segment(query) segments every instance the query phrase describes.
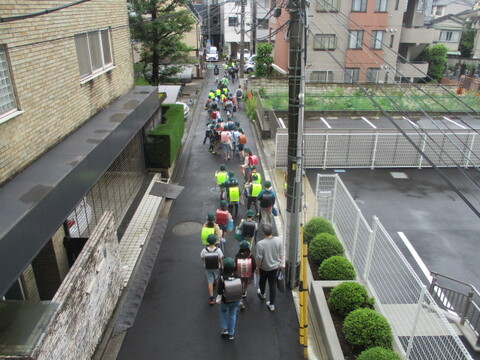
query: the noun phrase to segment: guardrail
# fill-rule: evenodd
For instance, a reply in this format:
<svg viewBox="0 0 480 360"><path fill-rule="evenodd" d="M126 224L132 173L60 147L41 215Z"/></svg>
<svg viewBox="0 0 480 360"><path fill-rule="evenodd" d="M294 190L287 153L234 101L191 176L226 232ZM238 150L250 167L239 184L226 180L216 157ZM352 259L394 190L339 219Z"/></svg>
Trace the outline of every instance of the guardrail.
<svg viewBox="0 0 480 360"><path fill-rule="evenodd" d="M439 306L444 309L455 313L460 319L460 326L466 323L475 334L477 338L476 346L480 346L480 293L473 285L436 272L431 272L432 278L432 282L429 288L429 292ZM441 281L445 283L440 284Z"/></svg>

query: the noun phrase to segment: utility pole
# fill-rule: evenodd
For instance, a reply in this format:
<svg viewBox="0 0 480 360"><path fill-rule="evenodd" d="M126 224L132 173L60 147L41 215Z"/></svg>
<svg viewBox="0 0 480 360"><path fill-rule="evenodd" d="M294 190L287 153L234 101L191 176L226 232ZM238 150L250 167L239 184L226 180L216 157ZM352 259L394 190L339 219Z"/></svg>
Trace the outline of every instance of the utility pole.
<svg viewBox="0 0 480 360"><path fill-rule="evenodd" d="M256 47L257 27L257 2L253 0L252 7L252 23L253 25L251 31L252 33L251 37L251 41L252 45L251 46L251 52L250 54L252 55L256 53Z"/></svg>
<svg viewBox="0 0 480 360"><path fill-rule="evenodd" d="M290 45L289 56L289 99L288 122L288 159L287 202L286 231L288 248L287 259L287 278L290 288L294 288L298 285L300 260L300 223L302 207L302 186L303 168L302 164L303 150L303 123L304 109L305 57L306 13L305 0L290 0L287 5L287 9L290 15L289 41Z"/></svg>
<svg viewBox="0 0 480 360"><path fill-rule="evenodd" d="M245 4L246 0L241 0L241 30L240 51L240 62L239 77L242 78L244 77L244 66L243 68L244 61L245 31Z"/></svg>
<svg viewBox="0 0 480 360"><path fill-rule="evenodd" d="M210 0L207 0L207 12L208 28L207 30L208 32L207 47L209 43L210 47L212 45L211 40L211 25L210 8Z"/></svg>

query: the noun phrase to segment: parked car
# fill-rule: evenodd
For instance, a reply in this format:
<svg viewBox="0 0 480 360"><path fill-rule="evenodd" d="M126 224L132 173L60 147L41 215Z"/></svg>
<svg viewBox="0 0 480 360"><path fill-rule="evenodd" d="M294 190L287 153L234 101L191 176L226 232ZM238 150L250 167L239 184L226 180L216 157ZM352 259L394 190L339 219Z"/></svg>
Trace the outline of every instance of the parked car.
<svg viewBox="0 0 480 360"><path fill-rule="evenodd" d="M244 49L244 61L248 61L249 58L250 60L251 55L249 50L248 49ZM237 60L240 60L240 55L242 54L239 52L241 51L237 52Z"/></svg>
<svg viewBox="0 0 480 360"><path fill-rule="evenodd" d="M244 64L244 72L248 74L249 74L255 71L255 63L252 61L250 61Z"/></svg>
<svg viewBox="0 0 480 360"><path fill-rule="evenodd" d="M206 61L212 62L216 62L219 60L219 56L217 48L215 46L211 46L207 51L206 57Z"/></svg>
<svg viewBox="0 0 480 360"><path fill-rule="evenodd" d="M75 238L84 237L88 237L87 231L91 225L93 215L91 206L87 202L85 197L77 206L73 212L68 216L67 221L70 237Z"/></svg>

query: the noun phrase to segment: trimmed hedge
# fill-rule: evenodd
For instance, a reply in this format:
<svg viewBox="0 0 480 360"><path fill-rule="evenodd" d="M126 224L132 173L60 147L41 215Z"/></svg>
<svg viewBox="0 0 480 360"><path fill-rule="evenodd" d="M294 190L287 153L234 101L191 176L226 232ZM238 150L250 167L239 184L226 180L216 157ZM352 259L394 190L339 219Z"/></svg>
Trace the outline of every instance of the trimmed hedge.
<svg viewBox="0 0 480 360"><path fill-rule="evenodd" d="M357 360L401 360L401 357L392 350L386 349L379 347L375 347L366 350L361 353L356 359Z"/></svg>
<svg viewBox="0 0 480 360"><path fill-rule="evenodd" d="M184 122L183 105L177 104L162 106L164 122L148 133L151 142L145 144L145 151L147 159L147 166L157 168L169 168L173 163L180 148L184 132Z"/></svg>
<svg viewBox="0 0 480 360"><path fill-rule="evenodd" d="M313 240L309 243L308 252L313 260L320 264L326 259L332 256L340 256L344 254L344 250L343 246L336 236L331 234L326 233L322 233L315 236Z"/></svg>
<svg viewBox="0 0 480 360"><path fill-rule="evenodd" d="M392 348L393 337L391 328L385 317L371 309L358 309L351 312L345 319L343 326L343 330L346 340L352 345L363 350L375 347L380 347L388 349Z"/></svg>
<svg viewBox="0 0 480 360"><path fill-rule="evenodd" d="M353 280L357 277L353 266L347 258L340 256L332 256L327 259L319 266L318 273L322 280Z"/></svg>
<svg viewBox="0 0 480 360"><path fill-rule="evenodd" d="M328 301L332 308L336 311L343 317L347 316L352 311L361 308L371 308L374 303L374 299L369 297L366 288L362 285L356 282L343 282L331 290Z"/></svg>
<svg viewBox="0 0 480 360"><path fill-rule="evenodd" d="M321 233L327 233L335 236L335 232L333 227L329 221L323 218L318 217L314 217L305 225L304 230L304 242L309 243L315 238L315 236Z"/></svg>

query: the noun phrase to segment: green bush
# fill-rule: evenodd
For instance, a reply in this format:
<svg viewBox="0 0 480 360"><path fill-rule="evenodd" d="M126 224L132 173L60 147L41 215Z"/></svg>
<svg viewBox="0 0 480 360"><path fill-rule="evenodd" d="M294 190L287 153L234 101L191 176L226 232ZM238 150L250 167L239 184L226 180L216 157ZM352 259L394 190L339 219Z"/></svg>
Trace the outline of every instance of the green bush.
<svg viewBox="0 0 480 360"><path fill-rule="evenodd" d="M145 144L145 149L147 160L148 167L165 168L169 168L173 163L180 148L184 132L184 122L183 105L175 104L162 107L164 122L148 133L149 140L147 144Z"/></svg>
<svg viewBox="0 0 480 360"><path fill-rule="evenodd" d="M362 350L374 347L380 347L388 349L392 348L393 337L391 328L385 317L371 309L358 309L351 312L345 319L343 326L343 330L346 340L352 345Z"/></svg>
<svg viewBox="0 0 480 360"><path fill-rule="evenodd" d="M304 228L304 242L309 243L317 235L321 233L327 233L335 236L335 232L333 227L329 221L323 218L315 217L308 221Z"/></svg>
<svg viewBox="0 0 480 360"><path fill-rule="evenodd" d="M331 234L325 233L321 233L316 235L313 240L309 243L308 251L310 255L313 260L320 264L326 259L332 256L340 255L338 256L344 255L344 250L343 246L336 236Z"/></svg>
<svg viewBox="0 0 480 360"><path fill-rule="evenodd" d="M357 360L401 360L401 357L392 350L381 348L383 347L375 347L366 350L361 353L356 359Z"/></svg>
<svg viewBox="0 0 480 360"><path fill-rule="evenodd" d="M374 299L369 297L367 291L364 286L356 282L343 282L331 290L328 301L334 310L344 317L348 315L351 311L361 308L370 307L374 305Z"/></svg>
<svg viewBox="0 0 480 360"><path fill-rule="evenodd" d="M356 274L352 264L351 264L349 260L344 257L340 256L332 256L322 262L318 270L319 277L323 280L353 280L356 278Z"/></svg>
<svg viewBox="0 0 480 360"><path fill-rule="evenodd" d="M246 111L247 115L250 120L254 120L255 118L257 107L257 100L255 96L251 93L248 93L247 95L246 106Z"/></svg>

